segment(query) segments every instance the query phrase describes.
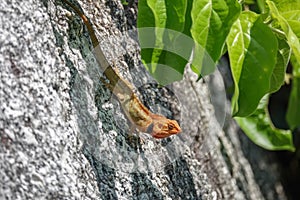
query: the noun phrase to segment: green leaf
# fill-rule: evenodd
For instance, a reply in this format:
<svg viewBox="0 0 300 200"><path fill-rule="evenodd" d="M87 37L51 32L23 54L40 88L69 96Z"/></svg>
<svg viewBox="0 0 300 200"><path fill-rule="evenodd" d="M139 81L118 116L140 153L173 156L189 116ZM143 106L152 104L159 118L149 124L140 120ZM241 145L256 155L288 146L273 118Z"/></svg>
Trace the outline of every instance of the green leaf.
<svg viewBox="0 0 300 200"><path fill-rule="evenodd" d="M166 0L166 11L167 15L166 28L164 31L163 39L164 49L161 53L158 63L159 63L159 66L153 74L154 78L160 82L160 84L165 85L178 80L182 79L182 75L184 71L184 68L188 61L190 57L194 43L190 35L191 16L189 16L192 5L192 1L180 0ZM165 75L168 74L168 76Z"/></svg>
<svg viewBox="0 0 300 200"><path fill-rule="evenodd" d="M244 0L244 3L248 5L255 4L256 3L255 0Z"/></svg>
<svg viewBox="0 0 300 200"><path fill-rule="evenodd" d="M149 72L162 84L166 84L173 81L181 79L186 65L190 58L193 49L194 60L192 62L192 69L199 74L203 72L207 74L215 70L215 63L221 56L226 38L231 26L238 16L240 12L241 8L240 4L235 0L212 0L214 1L204 0L191 1L189 0L140 0L138 6L138 29L142 60ZM208 70L201 70L204 65ZM152 30L144 28L146 27L152 27ZM165 74L169 76L166 78ZM188 39L185 37L191 37Z"/></svg>
<svg viewBox="0 0 300 200"><path fill-rule="evenodd" d="M289 24L291 28L295 34L298 38L298 42L300 38L300 1L297 8L294 8L295 10L290 11L283 13L283 17L287 19L287 21ZM295 56L294 54L292 58L293 66L293 76L300 77L300 64L298 64L299 62Z"/></svg>
<svg viewBox="0 0 300 200"><path fill-rule="evenodd" d="M166 22L166 28L169 28L176 31L183 32L185 26L186 16L187 18L186 13L188 6L188 2L185 0L165 0L166 8L167 19Z"/></svg>
<svg viewBox="0 0 300 200"><path fill-rule="evenodd" d="M240 117L247 116L254 112L261 98L270 91L271 76L276 62L276 57L278 46L277 40L273 33L268 26L264 24L260 16L252 12L247 11L242 13L237 21L233 25L227 39L227 44L231 68L235 86L235 91L232 100L232 104L233 114Z"/></svg>
<svg viewBox="0 0 300 200"><path fill-rule="evenodd" d="M228 34L232 25L238 17L241 11L241 6L237 1L233 0L228 1L222 0L199 0L193 2L193 8L191 14L193 23L191 28L191 32L192 36L198 44L205 48L208 53L212 58L213 61L217 61L220 58L225 41Z"/></svg>
<svg viewBox="0 0 300 200"><path fill-rule="evenodd" d="M166 13L166 9L164 0L141 0L138 5L139 12L138 13L138 27L159 27L161 28L165 27L166 20L167 16ZM144 62L148 68L147 69L152 73L156 70L156 63L158 63L159 57L163 48L163 43L162 39L163 35L163 31L160 29L154 29L154 30L145 34L139 34L141 46L152 46L152 48L142 48L141 51L143 58L142 58Z"/></svg>
<svg viewBox="0 0 300 200"><path fill-rule="evenodd" d="M276 6L279 12L282 13L294 10L299 10L300 8L300 1L298 0L272 0L272 1Z"/></svg>
<svg viewBox="0 0 300 200"><path fill-rule="evenodd" d="M261 13L265 13L266 11L266 9L265 6L266 8L265 4L265 0L257 0L257 3Z"/></svg>
<svg viewBox="0 0 300 200"><path fill-rule="evenodd" d="M241 118L242 117L235 117L235 119L239 125L249 138L257 145L269 150L284 150L295 151L295 148L293 144L292 138L292 134L290 130L284 130L278 129L274 127L267 111L267 102L268 98L266 95L261 101L256 111L250 116Z"/></svg>
<svg viewBox="0 0 300 200"><path fill-rule="evenodd" d="M294 10L286 11L282 13L281 12L282 17L286 19L291 28L296 35L297 35L298 39L300 38L300 3L298 8L294 8Z"/></svg>
<svg viewBox="0 0 300 200"><path fill-rule="evenodd" d="M286 20L293 31L297 36L299 40L300 37L300 1L290 0L281 0L276 3L275 4L281 16Z"/></svg>
<svg viewBox="0 0 300 200"><path fill-rule="evenodd" d="M272 17L277 21L281 28L284 32L287 40L287 42L292 49L294 56L298 63L300 63L300 44L299 40L297 36L294 32L292 28L290 26L288 22L281 14L277 8L274 2L268 0L266 1L269 7ZM279 5L283 5L282 8L280 6L280 10L281 12L285 12L288 10L292 10L296 8L300 9L300 4L299 2L295 2L287 1L286 5L285 3L284 5L281 1ZM300 75L300 69L299 72L295 73ZM298 28L295 29L298 30Z"/></svg>
<svg viewBox="0 0 300 200"><path fill-rule="evenodd" d="M154 27L156 23L155 19L156 20L154 12L153 12L151 7L149 6L148 5L146 0L140 0L138 6L138 17L137 26L140 27ZM143 46L150 46L154 47L156 43L155 38L155 32L148 32L144 31L143 35L139 33L139 37L140 45ZM142 59L145 64L147 68L147 69L150 73L154 71L154 70L151 65L147 65L147 63L151 63L152 61L153 48L141 48Z"/></svg>
<svg viewBox="0 0 300 200"><path fill-rule="evenodd" d="M187 38L189 32L191 21L190 17L187 15L188 9L191 9L190 1L182 0L140 0L138 6L139 6L138 19L138 26L139 40L141 47L141 52L142 60L147 69L158 82L164 85L182 78L184 68L190 57L193 45L193 41L191 38ZM144 28L146 27L153 27L151 28ZM168 76L164 75L168 74Z"/></svg>
<svg viewBox="0 0 300 200"><path fill-rule="evenodd" d="M284 79L287 66L290 58L291 52L291 50L289 46L285 40L283 39L277 38L278 40L278 47L276 64L273 71L271 78L270 91L270 93L272 93L280 89L280 88L284 83Z"/></svg>
<svg viewBox="0 0 300 200"><path fill-rule="evenodd" d="M293 74L292 85L291 93L290 94L287 112L286 117L287 121L289 125L292 130L300 126L300 77ZM291 59L291 61L293 66L294 72L295 70L296 69L300 69L300 63L297 63L295 58L292 54Z"/></svg>

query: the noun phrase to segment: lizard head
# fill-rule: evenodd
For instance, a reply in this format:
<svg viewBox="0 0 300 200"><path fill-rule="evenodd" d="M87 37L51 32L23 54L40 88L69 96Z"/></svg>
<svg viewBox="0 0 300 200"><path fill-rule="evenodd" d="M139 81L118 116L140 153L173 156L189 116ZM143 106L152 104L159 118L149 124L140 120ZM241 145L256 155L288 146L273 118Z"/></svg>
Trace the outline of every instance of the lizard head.
<svg viewBox="0 0 300 200"><path fill-rule="evenodd" d="M181 132L181 129L179 125L176 120L171 120L166 118L166 117L159 115L152 115L152 124L149 125L147 129L147 132L151 134L154 138L158 139L162 139Z"/></svg>

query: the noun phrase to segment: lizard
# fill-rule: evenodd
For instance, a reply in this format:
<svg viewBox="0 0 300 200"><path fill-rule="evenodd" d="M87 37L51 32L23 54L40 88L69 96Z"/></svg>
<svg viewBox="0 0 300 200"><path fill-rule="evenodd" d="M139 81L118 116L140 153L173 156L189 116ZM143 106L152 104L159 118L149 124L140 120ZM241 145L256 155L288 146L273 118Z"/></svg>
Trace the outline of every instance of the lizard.
<svg viewBox="0 0 300 200"><path fill-rule="evenodd" d="M97 38L94 30L92 24L85 14L77 7L72 3L67 0L61 0L73 9L80 17L83 21L88 31L93 47L93 53L101 69L104 70L103 73L109 81L109 85L108 87L117 98L120 103L123 110L126 116L129 120L138 130L142 132L149 133L152 137L157 139L161 139L177 134L181 132L181 128L176 120L169 119L162 115L153 113L142 103L134 92L133 87L130 83L122 78L113 68L108 62L103 53L101 49L99 40Z"/></svg>

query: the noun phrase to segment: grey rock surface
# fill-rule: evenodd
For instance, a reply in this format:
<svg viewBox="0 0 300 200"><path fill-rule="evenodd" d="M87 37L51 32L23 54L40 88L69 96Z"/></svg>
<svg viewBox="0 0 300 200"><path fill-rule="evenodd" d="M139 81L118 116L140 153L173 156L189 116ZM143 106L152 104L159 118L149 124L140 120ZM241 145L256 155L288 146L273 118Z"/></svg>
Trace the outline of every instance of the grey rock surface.
<svg viewBox="0 0 300 200"><path fill-rule="evenodd" d="M0 1L0 78L0 130L1 138L0 153L1 157L0 166L0 199L79 199L83 197L87 199L96 199L99 193L94 173L88 161L81 152L81 144L76 135L76 125L70 114L72 108L68 93L69 88L68 81L70 75L69 68L64 64L57 46L51 19L47 11L50 7L45 6L50 2L32 1L8 1ZM52 9L56 8L52 4Z"/></svg>
<svg viewBox="0 0 300 200"><path fill-rule="evenodd" d="M155 93L161 104L168 102L163 95L157 94L153 88L143 98L150 107L180 120L183 130L182 134L163 141L157 141L144 134L139 135L145 141L131 140L128 135L129 127L119 105L110 93L99 80L100 74L94 62L91 43L86 29L80 18L68 7L59 0L40 1L36 0L19 1L13 0L1 0L0 5L0 172L0 199L264 199L259 186L256 182L251 167L241 151L238 139L235 135L239 130L230 119L225 122L225 133L214 115L214 108L210 102L208 82L197 82L194 74L188 70L183 80L169 87L178 105L169 106L173 113L156 107L151 92ZM127 30L134 29L136 17L136 3L125 9L119 1L103 1L91 2L77 1L94 25L98 38L105 42L101 44L110 63L115 62L120 74L133 83L137 88L141 88L140 93L147 90L143 87L154 83L140 63L139 47L136 41ZM273 196L280 193L283 200L285 195L280 190L271 192Z"/></svg>

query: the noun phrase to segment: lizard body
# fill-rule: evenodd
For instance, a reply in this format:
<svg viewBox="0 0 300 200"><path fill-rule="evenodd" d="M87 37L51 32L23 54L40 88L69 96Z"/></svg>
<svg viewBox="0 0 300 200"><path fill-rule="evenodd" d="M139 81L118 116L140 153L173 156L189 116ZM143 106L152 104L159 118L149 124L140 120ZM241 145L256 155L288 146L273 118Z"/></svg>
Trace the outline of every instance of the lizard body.
<svg viewBox="0 0 300 200"><path fill-rule="evenodd" d="M146 132L152 135L154 138L161 139L181 132L181 129L179 125L176 120L167 119L165 116L152 113L148 108L146 108L134 93L132 85L127 81L123 79L119 75L112 67L108 62L105 57L100 47L99 42L96 36L93 28L91 23L81 10L67 0L61 0L68 5L80 16L87 28L93 45L94 49L93 53L104 74L109 80L110 84L109 88L112 92L118 99L126 116L136 128L142 132Z"/></svg>

